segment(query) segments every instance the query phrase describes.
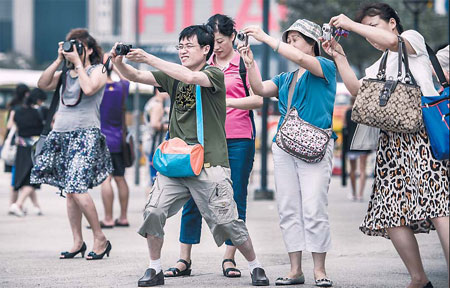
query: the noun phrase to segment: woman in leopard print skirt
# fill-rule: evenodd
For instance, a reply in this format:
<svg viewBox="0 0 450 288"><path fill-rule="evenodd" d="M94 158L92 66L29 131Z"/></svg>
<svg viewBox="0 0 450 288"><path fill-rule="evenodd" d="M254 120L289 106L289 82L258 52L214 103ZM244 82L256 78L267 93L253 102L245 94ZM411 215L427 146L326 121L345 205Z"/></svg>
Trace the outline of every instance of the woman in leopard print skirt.
<svg viewBox="0 0 450 288"><path fill-rule="evenodd" d="M390 239L410 273L411 281L408 287L433 287L425 274L420 256L418 244L413 233L427 233L431 230L436 229L443 248L448 267L449 254L449 160L440 161L433 158L427 132L423 129L416 133L397 133L385 131L380 132L376 159L375 176L372 193L367 213L360 227L361 231L367 235L380 236ZM423 94L429 96L439 96L433 85L431 66L423 37L417 31L409 30L404 32L397 14L389 5L381 3L370 3L360 9L355 23L343 14L331 18L330 25L357 33L363 37L376 48L382 51L389 49L386 73L387 78L396 77L398 66L398 43L397 36L401 35L406 44L410 69ZM335 40L323 42L322 46L327 53L333 57L346 86L355 97L361 84L350 67L342 48ZM366 77L375 79L381 59L366 69Z"/></svg>

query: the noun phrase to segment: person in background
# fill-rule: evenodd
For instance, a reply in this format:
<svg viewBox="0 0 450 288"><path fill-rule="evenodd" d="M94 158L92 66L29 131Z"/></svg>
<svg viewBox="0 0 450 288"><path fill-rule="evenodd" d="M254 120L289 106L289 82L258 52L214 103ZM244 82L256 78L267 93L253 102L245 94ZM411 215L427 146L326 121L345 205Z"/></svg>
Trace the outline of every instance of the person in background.
<svg viewBox="0 0 450 288"><path fill-rule="evenodd" d="M79 253L83 258L87 247L82 236L82 215L86 217L92 229L93 235L93 245L92 250L87 256L87 260L97 260L109 255L112 247L102 231L98 218L97 210L88 190L102 183L112 172L111 156L106 145L106 140L100 129L100 107L107 78L106 73L102 73L102 51L96 40L92 37L86 29L77 28L71 30L66 37L66 41L75 40L76 44L72 44L72 51L67 52L63 50L63 42L58 43L58 57L42 74L38 82L38 87L47 91L54 90L63 72L57 70L63 61L73 64L73 68L68 70L63 69L65 82L60 89L60 101L52 130L46 138L42 149L36 156L35 164L31 173L31 184L48 184L59 188L62 196L66 195L66 205L73 238L73 245L69 251L61 252L60 259L72 259Z"/></svg>
<svg viewBox="0 0 450 288"><path fill-rule="evenodd" d="M432 230L436 229L443 249L448 271L449 257L449 170L450 164L448 160L437 160L433 158L426 128L414 133L400 133L381 130L376 154L374 182L366 216L359 228L366 235L384 237L391 240L400 257L404 263L411 278L408 288L429 288L433 287L424 270L415 233L428 233ZM423 36L415 30L404 31L399 15L392 7L384 3L367 3L358 11L355 21L342 14L331 18L329 24L337 28L341 28L357 34L366 39L372 46L381 51L388 50L386 69L386 79L397 78L398 68L398 36L402 37L406 46L410 71L424 95L431 96L439 96L434 86L431 65ZM324 49L334 60L345 85L353 96L357 96L362 83L357 78L348 61L342 46L333 39L329 41L324 41L322 45ZM376 78L381 62L381 58L365 70L365 78Z"/></svg>
<svg viewBox="0 0 450 288"><path fill-rule="evenodd" d="M246 220L247 197L247 188L255 154L255 129L253 121L253 111L248 111L262 106L263 98L256 95L246 95L246 89L251 92L248 76L243 83L240 73L241 59L238 51L233 49L236 33L234 20L225 15L217 14L208 19L208 25L214 29L214 52L208 61L209 65L216 67L223 71L225 77L227 113L225 123L225 129L227 142L228 158L230 165L234 199L237 205L239 219ZM184 276L190 269L192 244L200 244L202 217L194 200L190 199L183 207L180 235L180 259L174 267L168 269L165 273L166 277ZM236 248L231 241L227 239L225 252L222 263L222 272L225 277L241 277L241 272L236 267L235 256Z"/></svg>
<svg viewBox="0 0 450 288"><path fill-rule="evenodd" d="M326 255L331 248L331 235L327 209L329 185L331 178L334 141L338 137L333 133L327 145L324 157L319 163L308 163L297 158L282 149L274 142L272 146L277 205L280 219L280 226L290 261L290 270L284 277L280 277L275 281L276 285L296 285L305 283L305 278L302 268L302 251L311 251L314 264L313 275L316 287L331 287L334 283L328 278L325 266ZM259 41L268 45L276 52L297 65L297 70L293 72L284 72L276 76L271 80L262 81L261 75L256 68L253 54L249 46L239 45L239 50L246 64L251 86L255 94L265 97L277 97L279 110L281 114L277 130L281 126L288 110L288 95L292 84L293 90L291 107L295 107L300 118L322 129L331 129L333 111L336 93L336 68L333 62L320 56L320 45L319 38L322 34L321 27L315 23L305 19L299 19L283 32L281 41L266 34L260 27L252 26L245 28L243 32Z"/></svg>
<svg viewBox="0 0 450 288"><path fill-rule="evenodd" d="M147 101L144 107L144 114L145 130L143 138L143 151L146 156L149 170L150 180L150 187L152 186L156 178L157 172L153 165L153 155L158 146L162 143L166 136L168 129L170 97L166 92L161 92L157 89L155 89L155 95Z"/></svg>
<svg viewBox="0 0 450 288"><path fill-rule="evenodd" d="M6 131L4 139L6 138L10 130L14 124L14 117L16 109L20 108L25 98L29 96L30 91L27 85L21 83L16 86L15 93L13 98L7 105L8 112L7 113ZM4 166L4 172L11 172L11 181L10 200L9 207L16 202L18 198L18 191L14 189L14 185L15 179L14 180L15 173L15 169L13 165L12 166L5 163ZM8 214L13 214L10 210Z"/></svg>
<svg viewBox="0 0 450 288"><path fill-rule="evenodd" d="M125 167L122 150L123 133L127 133L123 129L123 120L125 117L126 109L123 108L129 93L129 81L123 78L119 72L114 67L112 63L106 62L110 64L106 66L107 78L104 94L100 108L100 117L101 131L106 138L106 142L111 156L113 168L113 173L107 177L105 181L101 184L101 192L104 209L104 219L100 222L101 228L125 227L129 226L127 214L129 195L129 188L126 180L124 176L125 172ZM113 220L113 212L114 192L111 184L113 178L118 188L118 195L120 207L120 215L118 219ZM113 70L121 79L116 82L111 77ZM106 53L103 58L106 59L108 55Z"/></svg>
<svg viewBox="0 0 450 288"><path fill-rule="evenodd" d="M46 113L44 110L41 114L35 106L39 99L39 94L43 91L37 88L36 88L26 97L24 102L20 107L16 109L13 120L17 130L16 140L17 150L15 165L14 190L20 192L19 196L15 203L11 204L9 210L10 214L20 217L24 216L24 202L29 197L33 204L32 213L38 215L42 215L41 209L37 199L36 190L41 186L38 184L30 184L30 175L33 164L31 158L31 149L33 144L37 139L43 130Z"/></svg>
<svg viewBox="0 0 450 288"><path fill-rule="evenodd" d="M347 134L345 137L347 137L346 146L345 148L347 157L350 163L350 171L349 173L351 185L351 194L348 195L349 200L363 202L364 200L364 192L366 180L366 167L367 159L372 150L351 150L350 147L357 125L358 124L351 119L352 108L350 107L345 114L345 123ZM356 178L356 174L358 163L359 159L359 189L357 189ZM351 100L351 106L355 102L353 97Z"/></svg>

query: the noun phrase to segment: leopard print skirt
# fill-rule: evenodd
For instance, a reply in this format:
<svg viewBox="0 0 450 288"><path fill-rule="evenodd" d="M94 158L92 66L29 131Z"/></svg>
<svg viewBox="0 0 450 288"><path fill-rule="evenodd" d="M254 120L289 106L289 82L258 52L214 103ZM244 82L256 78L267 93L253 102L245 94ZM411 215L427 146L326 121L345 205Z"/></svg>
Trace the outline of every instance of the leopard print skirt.
<svg viewBox="0 0 450 288"><path fill-rule="evenodd" d="M442 161L434 159L431 152L431 148L426 131L422 130L416 133L398 133L381 131L376 156L375 176L372 193L369 203L367 214L359 228L364 234L389 238L386 228L408 226L416 233L427 233L435 229L430 219L440 217L449 217L449 171L450 163L447 159Z"/></svg>

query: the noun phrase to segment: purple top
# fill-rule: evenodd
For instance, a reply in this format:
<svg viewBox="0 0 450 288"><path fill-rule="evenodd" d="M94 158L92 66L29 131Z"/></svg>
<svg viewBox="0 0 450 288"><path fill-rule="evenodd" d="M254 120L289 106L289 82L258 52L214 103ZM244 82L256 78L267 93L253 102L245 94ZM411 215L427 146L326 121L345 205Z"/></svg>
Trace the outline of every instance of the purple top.
<svg viewBox="0 0 450 288"><path fill-rule="evenodd" d="M105 135L108 148L111 153L122 152L121 142L122 142L122 110L123 101L127 101L122 97L127 97L129 89L129 81L125 80L121 80L118 82L108 83L106 84L103 98L100 108L100 112L101 132Z"/></svg>

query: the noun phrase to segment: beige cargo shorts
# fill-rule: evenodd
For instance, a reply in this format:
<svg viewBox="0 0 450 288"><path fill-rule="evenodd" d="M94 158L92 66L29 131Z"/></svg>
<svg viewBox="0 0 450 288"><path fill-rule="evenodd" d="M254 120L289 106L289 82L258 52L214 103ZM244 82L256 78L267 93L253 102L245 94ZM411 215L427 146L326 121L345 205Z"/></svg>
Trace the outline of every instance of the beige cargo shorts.
<svg viewBox="0 0 450 288"><path fill-rule="evenodd" d="M221 166L215 166L208 168L204 168L199 176L195 177L177 178L171 178L158 174L150 192L144 212L144 221L138 232L141 236L146 237L150 235L161 238L164 236L164 227L167 218L176 214L192 196L202 216L208 224L217 245L221 246L225 240L230 239L236 247L242 244L248 239L248 232L245 223L239 219L236 204L233 198L233 193L230 170Z"/></svg>

